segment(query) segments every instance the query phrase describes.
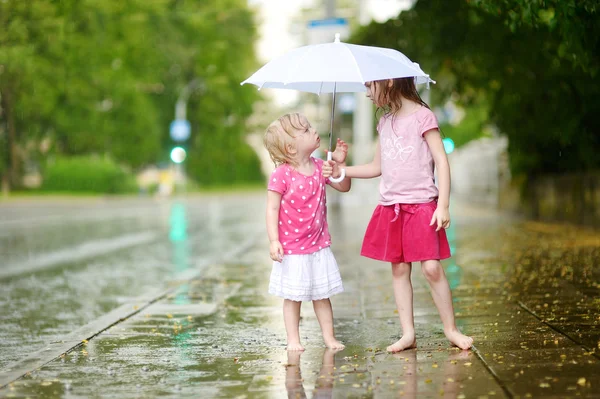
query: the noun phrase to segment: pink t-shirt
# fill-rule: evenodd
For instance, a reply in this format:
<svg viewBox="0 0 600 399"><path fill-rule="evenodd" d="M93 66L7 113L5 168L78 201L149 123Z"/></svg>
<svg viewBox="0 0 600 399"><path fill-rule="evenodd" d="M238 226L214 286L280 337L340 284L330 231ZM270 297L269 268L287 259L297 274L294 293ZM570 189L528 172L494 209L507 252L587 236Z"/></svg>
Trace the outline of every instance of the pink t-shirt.
<svg viewBox="0 0 600 399"><path fill-rule="evenodd" d="M385 205L427 203L437 198L439 193L434 181L434 160L423 134L430 130L438 128L437 120L433 112L423 105L417 112L401 117L394 117L390 115L384 115L380 120L377 127L380 137L381 159L380 204Z"/></svg>
<svg viewBox="0 0 600 399"><path fill-rule="evenodd" d="M322 176L323 160L312 158L315 164L315 172L310 176L303 175L286 164L281 165L275 169L269 180L268 189L282 194L279 215L279 239L286 255L309 254L331 245L331 238L328 230L326 204L326 185L330 181Z"/></svg>

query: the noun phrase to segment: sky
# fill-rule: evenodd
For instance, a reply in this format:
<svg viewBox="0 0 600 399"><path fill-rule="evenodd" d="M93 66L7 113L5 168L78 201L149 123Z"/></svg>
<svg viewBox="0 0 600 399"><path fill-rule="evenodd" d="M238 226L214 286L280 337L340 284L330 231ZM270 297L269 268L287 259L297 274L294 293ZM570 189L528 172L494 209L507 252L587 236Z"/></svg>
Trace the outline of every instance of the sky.
<svg viewBox="0 0 600 399"><path fill-rule="evenodd" d="M313 0L247 0L251 7L257 7L260 25L259 32L260 37L257 47L258 59L264 63L294 48L306 44L299 42L299 35L293 35L292 19L297 15L302 7L309 7L317 2ZM363 0L366 4L366 9L371 19L382 22L397 15L401 10L409 8L415 0ZM297 95L292 90L273 90L272 93L276 102L282 105L286 105L295 101Z"/></svg>
<svg viewBox="0 0 600 399"><path fill-rule="evenodd" d="M260 29L260 39L257 50L259 58L265 62L293 48L303 44L294 40L294 36L290 31L291 26L290 24L291 20L299 11L304 6L310 6L314 4L315 0L249 0L249 4L259 8L259 17L262 21ZM381 22L397 15L402 9L406 9L412 4L413 0L364 0L369 16L374 20Z"/></svg>

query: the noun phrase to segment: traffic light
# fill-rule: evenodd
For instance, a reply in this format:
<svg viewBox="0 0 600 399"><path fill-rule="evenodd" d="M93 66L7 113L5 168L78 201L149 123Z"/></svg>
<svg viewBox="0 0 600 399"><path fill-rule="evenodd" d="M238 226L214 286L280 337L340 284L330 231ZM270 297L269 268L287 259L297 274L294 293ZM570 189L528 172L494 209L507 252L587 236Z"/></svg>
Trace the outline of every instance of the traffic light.
<svg viewBox="0 0 600 399"><path fill-rule="evenodd" d="M186 152L184 148L179 146L173 148L170 154L170 158L174 163L179 164L183 163L186 158Z"/></svg>
<svg viewBox="0 0 600 399"><path fill-rule="evenodd" d="M443 143L446 154L449 154L453 152L455 148L455 145L452 139L448 137L446 137L442 139Z"/></svg>

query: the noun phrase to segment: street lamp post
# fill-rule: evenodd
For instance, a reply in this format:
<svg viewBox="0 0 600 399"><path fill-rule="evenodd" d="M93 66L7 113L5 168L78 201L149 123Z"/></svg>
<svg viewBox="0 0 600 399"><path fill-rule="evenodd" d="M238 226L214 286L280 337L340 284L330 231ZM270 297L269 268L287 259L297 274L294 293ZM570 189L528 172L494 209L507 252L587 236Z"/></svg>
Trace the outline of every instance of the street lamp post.
<svg viewBox="0 0 600 399"><path fill-rule="evenodd" d="M183 144L189 139L191 132L191 127L187 117L187 103L191 92L199 86L199 79L193 79L184 86L180 91L175 107L175 118L170 127L170 136L175 142ZM181 181L185 182L185 173L182 165L187 155L185 148L181 145L174 147L171 151L170 157L173 164L175 186Z"/></svg>

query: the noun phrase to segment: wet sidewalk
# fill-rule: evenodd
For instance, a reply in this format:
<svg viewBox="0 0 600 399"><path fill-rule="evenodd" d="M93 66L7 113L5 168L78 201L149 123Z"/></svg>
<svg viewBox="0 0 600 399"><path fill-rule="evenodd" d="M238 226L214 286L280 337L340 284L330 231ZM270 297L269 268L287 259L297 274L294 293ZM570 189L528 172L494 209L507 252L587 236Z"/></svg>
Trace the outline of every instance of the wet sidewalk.
<svg viewBox="0 0 600 399"><path fill-rule="evenodd" d="M389 264L358 257L362 235L372 207L360 206L329 210L329 221L336 255L344 281L345 292L332 299L338 337L348 346L337 353L324 349L318 324L309 302L302 305L301 337L306 350L303 354L286 353L280 299L267 295L270 266L265 231L257 231L252 246L205 267L200 274L167 282L158 298L136 309L134 304L114 325L69 351L0 390L0 397L87 398L107 397L130 398L170 397L221 398L397 398L600 397L598 345L599 313L597 267L600 235L590 231L522 222L480 209L453 207L453 227L448 233L455 256L444 264L453 291L458 327L475 338L475 348L469 352L450 347L443 334L438 314L418 265L413 268L414 301L418 348L395 354L386 354L383 349L399 337L399 327L391 285Z"/></svg>

